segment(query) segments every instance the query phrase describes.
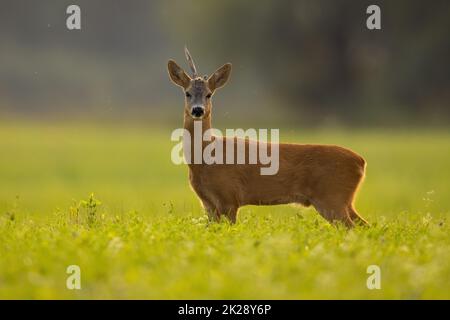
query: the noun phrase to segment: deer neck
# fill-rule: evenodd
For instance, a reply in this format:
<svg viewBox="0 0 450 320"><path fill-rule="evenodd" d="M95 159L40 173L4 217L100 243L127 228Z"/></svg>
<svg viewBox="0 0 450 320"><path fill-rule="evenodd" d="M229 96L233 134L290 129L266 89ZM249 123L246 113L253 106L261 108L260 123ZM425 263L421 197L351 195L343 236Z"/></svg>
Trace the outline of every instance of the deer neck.
<svg viewBox="0 0 450 320"><path fill-rule="evenodd" d="M201 164L194 164L194 156L196 151L195 148L197 146L201 146L201 154L203 155L204 148L211 142L203 140L204 135L207 130L211 129L211 115L210 113L200 120L194 120L190 115L185 113L184 116L184 129L189 132L188 139L190 139L191 159L191 163L189 164L189 168L195 171L194 169L198 168L198 169L204 165L203 160Z"/></svg>

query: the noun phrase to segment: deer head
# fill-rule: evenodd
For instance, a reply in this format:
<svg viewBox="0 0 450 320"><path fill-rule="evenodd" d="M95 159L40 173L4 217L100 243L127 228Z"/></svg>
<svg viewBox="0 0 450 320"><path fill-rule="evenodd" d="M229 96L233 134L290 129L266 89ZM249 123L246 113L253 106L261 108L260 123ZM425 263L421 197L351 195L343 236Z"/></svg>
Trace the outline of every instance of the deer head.
<svg viewBox="0 0 450 320"><path fill-rule="evenodd" d="M168 65L168 70L170 78L174 83L183 89L185 96L185 103L184 112L190 116L195 120L198 120L210 116L212 106L211 99L216 89L217 89L225 85L228 80L231 73L231 63L228 63L219 68L210 76L206 76L202 77L198 76L197 70L193 60L187 48L185 48L185 53L192 73L192 77L187 74L174 60L169 60Z"/></svg>

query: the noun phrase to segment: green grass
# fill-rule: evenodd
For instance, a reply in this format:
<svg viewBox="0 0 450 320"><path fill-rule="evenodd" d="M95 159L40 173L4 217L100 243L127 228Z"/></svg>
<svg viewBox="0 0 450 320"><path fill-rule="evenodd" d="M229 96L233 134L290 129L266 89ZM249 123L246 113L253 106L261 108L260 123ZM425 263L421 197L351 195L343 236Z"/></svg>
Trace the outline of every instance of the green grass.
<svg viewBox="0 0 450 320"><path fill-rule="evenodd" d="M208 224L196 197L187 184L187 167L173 165L170 160L171 141L169 128L72 125L3 124L0 131L0 298L266 298L275 299L320 298L390 298L409 299L432 298L449 299L450 267L450 230L448 218L450 213L450 133L446 131L414 130L327 130L301 131L281 130L281 141L335 144L350 147L368 160L367 177L359 193L356 206L359 212L372 223L372 228L347 230L330 226L313 210L294 206L248 207L241 209L238 223L234 226L227 223ZM382 276L382 290L367 290L367 266L380 265ZM81 290L68 290L66 268L75 264L81 267ZM103 203L94 209L80 202L92 193Z"/></svg>

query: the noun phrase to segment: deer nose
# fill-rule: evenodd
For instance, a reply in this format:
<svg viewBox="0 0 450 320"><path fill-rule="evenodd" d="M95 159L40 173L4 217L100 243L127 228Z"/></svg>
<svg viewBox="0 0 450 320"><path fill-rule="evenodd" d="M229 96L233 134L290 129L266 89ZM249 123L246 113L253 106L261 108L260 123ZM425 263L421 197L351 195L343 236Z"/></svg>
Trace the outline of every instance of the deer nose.
<svg viewBox="0 0 450 320"><path fill-rule="evenodd" d="M197 107L193 107L191 111L192 116L198 118L204 115L204 108L199 106L195 106Z"/></svg>

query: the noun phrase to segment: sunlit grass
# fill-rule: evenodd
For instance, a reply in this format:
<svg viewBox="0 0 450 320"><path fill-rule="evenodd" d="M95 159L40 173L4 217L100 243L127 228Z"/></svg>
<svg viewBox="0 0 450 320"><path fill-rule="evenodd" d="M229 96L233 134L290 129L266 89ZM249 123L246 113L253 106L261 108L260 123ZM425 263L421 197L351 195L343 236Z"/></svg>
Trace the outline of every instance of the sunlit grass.
<svg viewBox="0 0 450 320"><path fill-rule="evenodd" d="M367 175L357 200L357 210L373 224L372 228L348 231L330 226L312 210L293 206L247 207L242 209L238 224L232 226L226 223L208 225L198 201L187 182L187 167L174 165L170 160L170 128L71 125L1 124L0 129L0 298L449 298L450 264L448 215L450 211L449 183L450 179L450 133L442 131L323 130L281 131L281 140L311 143L338 144L349 147L364 156L368 162ZM82 291L66 290L66 266L78 264L82 271ZM371 264L380 265L382 272L382 290L366 289L366 267ZM90 218L88 207L80 205L80 200L87 199L92 192L102 203ZM80 206L78 221L74 216L75 206Z"/></svg>

